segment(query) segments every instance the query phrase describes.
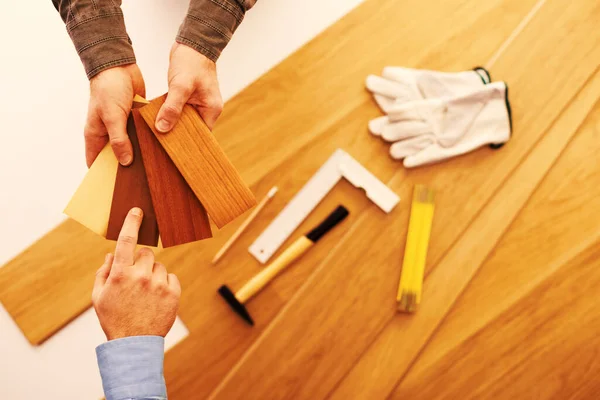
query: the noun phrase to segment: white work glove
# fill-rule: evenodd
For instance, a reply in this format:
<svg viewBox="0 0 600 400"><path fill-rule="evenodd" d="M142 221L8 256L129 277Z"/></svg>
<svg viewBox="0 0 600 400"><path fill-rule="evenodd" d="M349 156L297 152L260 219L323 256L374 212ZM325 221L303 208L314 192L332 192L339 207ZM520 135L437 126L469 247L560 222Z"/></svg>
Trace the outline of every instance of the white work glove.
<svg viewBox="0 0 600 400"><path fill-rule="evenodd" d="M389 108L394 104L431 98L450 97L466 94L479 89L484 85L490 83L491 79L489 74L483 67L477 67L473 71L455 72L451 73L396 67L385 67L381 77L372 74L367 77L366 84L368 90L372 92L375 100L384 113L388 113Z"/></svg>
<svg viewBox="0 0 600 400"><path fill-rule="evenodd" d="M452 97L432 98L403 102L397 101L388 108L388 117L373 119L368 125L372 134L380 136L385 140L393 143L390 148L390 154L395 159L404 159L404 166L409 168L436 162L466 153L485 145L497 148L509 140L511 132L511 120L507 86L502 82L497 82L487 85L480 85L478 89L470 93Z"/></svg>

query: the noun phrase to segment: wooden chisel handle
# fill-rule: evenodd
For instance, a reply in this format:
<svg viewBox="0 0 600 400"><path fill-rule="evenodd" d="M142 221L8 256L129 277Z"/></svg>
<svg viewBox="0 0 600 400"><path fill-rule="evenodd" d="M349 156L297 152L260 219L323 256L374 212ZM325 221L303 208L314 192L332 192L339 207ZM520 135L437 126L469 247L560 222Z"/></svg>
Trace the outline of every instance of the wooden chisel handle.
<svg viewBox="0 0 600 400"><path fill-rule="evenodd" d="M240 303L244 303L252 297L273 279L278 274L289 265L300 257L329 231L343 220L345 219L349 212L346 208L340 205L322 222L316 227L304 236L298 239L288 248L271 264L253 278L234 295Z"/></svg>
<svg viewBox="0 0 600 400"><path fill-rule="evenodd" d="M304 254L314 243L305 236L303 236L298 239L289 247L272 263L249 281L235 294L236 298L243 304L257 293L284 269Z"/></svg>

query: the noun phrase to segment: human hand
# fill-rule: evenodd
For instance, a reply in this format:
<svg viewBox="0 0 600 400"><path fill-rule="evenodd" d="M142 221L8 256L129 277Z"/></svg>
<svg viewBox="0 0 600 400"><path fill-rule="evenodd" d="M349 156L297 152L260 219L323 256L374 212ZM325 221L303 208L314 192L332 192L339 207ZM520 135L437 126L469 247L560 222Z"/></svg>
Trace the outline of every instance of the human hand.
<svg viewBox="0 0 600 400"><path fill-rule="evenodd" d="M215 63L197 51L183 44L175 43L171 49L168 76L169 88L166 100L159 111L155 124L157 130L161 132L169 132L178 120L183 108L186 103L193 105L208 126L212 130L216 121L223 109L223 102L218 84Z"/></svg>
<svg viewBox="0 0 600 400"><path fill-rule="evenodd" d="M141 209L135 207L127 215L117 242L115 254L108 254L104 263L97 272L92 295L92 302L102 328L108 340L112 340L132 336L165 336L171 328L175 320L178 309L181 289L178 279L174 274L168 274L164 265L155 262L152 250L144 247L135 253L139 228L143 217Z"/></svg>
<svg viewBox="0 0 600 400"><path fill-rule="evenodd" d="M145 84L140 70L136 64L132 64L111 68L103 71L90 80L90 97L86 124L84 132L86 151L86 161L89 168L97 156L109 140L116 157L122 165L129 165L133 160L133 150L126 129L127 120L132 106L132 102L135 94L145 97Z"/></svg>

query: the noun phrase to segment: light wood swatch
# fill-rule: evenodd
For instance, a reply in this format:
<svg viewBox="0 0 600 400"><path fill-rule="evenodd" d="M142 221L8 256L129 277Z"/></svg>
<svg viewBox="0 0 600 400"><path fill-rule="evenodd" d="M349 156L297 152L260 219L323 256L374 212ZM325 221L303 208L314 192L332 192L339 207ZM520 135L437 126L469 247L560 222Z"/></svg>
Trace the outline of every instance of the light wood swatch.
<svg viewBox="0 0 600 400"><path fill-rule="evenodd" d="M119 164L112 150L110 144L107 144L99 154L94 162L86 174L83 180L65 208L64 213L68 216L102 237L106 236L113 193L116 178L117 170Z"/></svg>
<svg viewBox="0 0 600 400"><path fill-rule="evenodd" d="M202 119L192 106L185 105L178 122L170 132L165 134L157 131L155 127L155 121L159 111L166 98L165 95L151 101L148 105L140 109L141 114L200 201L217 227L221 228L255 205L256 201L253 195L227 157Z"/></svg>
<svg viewBox="0 0 600 400"><path fill-rule="evenodd" d="M133 109L141 108L142 107L150 103L149 102L149 101L142 97L136 94L133 99L132 108Z"/></svg>
<svg viewBox="0 0 600 400"><path fill-rule="evenodd" d="M159 234L157 222L143 159L133 117L130 112L127 122L127 131L133 150L133 162L127 166L119 165L117 171L106 238L113 241L117 240L126 217L130 210L135 207L142 209L144 215L138 236L138 244L157 247Z"/></svg>
<svg viewBox="0 0 600 400"><path fill-rule="evenodd" d="M212 233L207 213L154 135L137 109L132 111L136 127L137 136L139 143L148 181L149 188L161 238L162 244L165 248L212 237Z"/></svg>

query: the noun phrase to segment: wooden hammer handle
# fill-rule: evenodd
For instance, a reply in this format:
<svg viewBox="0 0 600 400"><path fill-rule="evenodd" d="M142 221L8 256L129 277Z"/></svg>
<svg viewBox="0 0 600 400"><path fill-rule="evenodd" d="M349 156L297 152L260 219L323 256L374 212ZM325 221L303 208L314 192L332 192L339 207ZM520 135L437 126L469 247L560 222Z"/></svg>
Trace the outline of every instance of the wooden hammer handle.
<svg viewBox="0 0 600 400"><path fill-rule="evenodd" d="M244 303L256 294L276 276L289 265L303 255L314 243L306 237L303 236L298 239L280 255L277 259L249 281L235 294L236 298L242 303Z"/></svg>

